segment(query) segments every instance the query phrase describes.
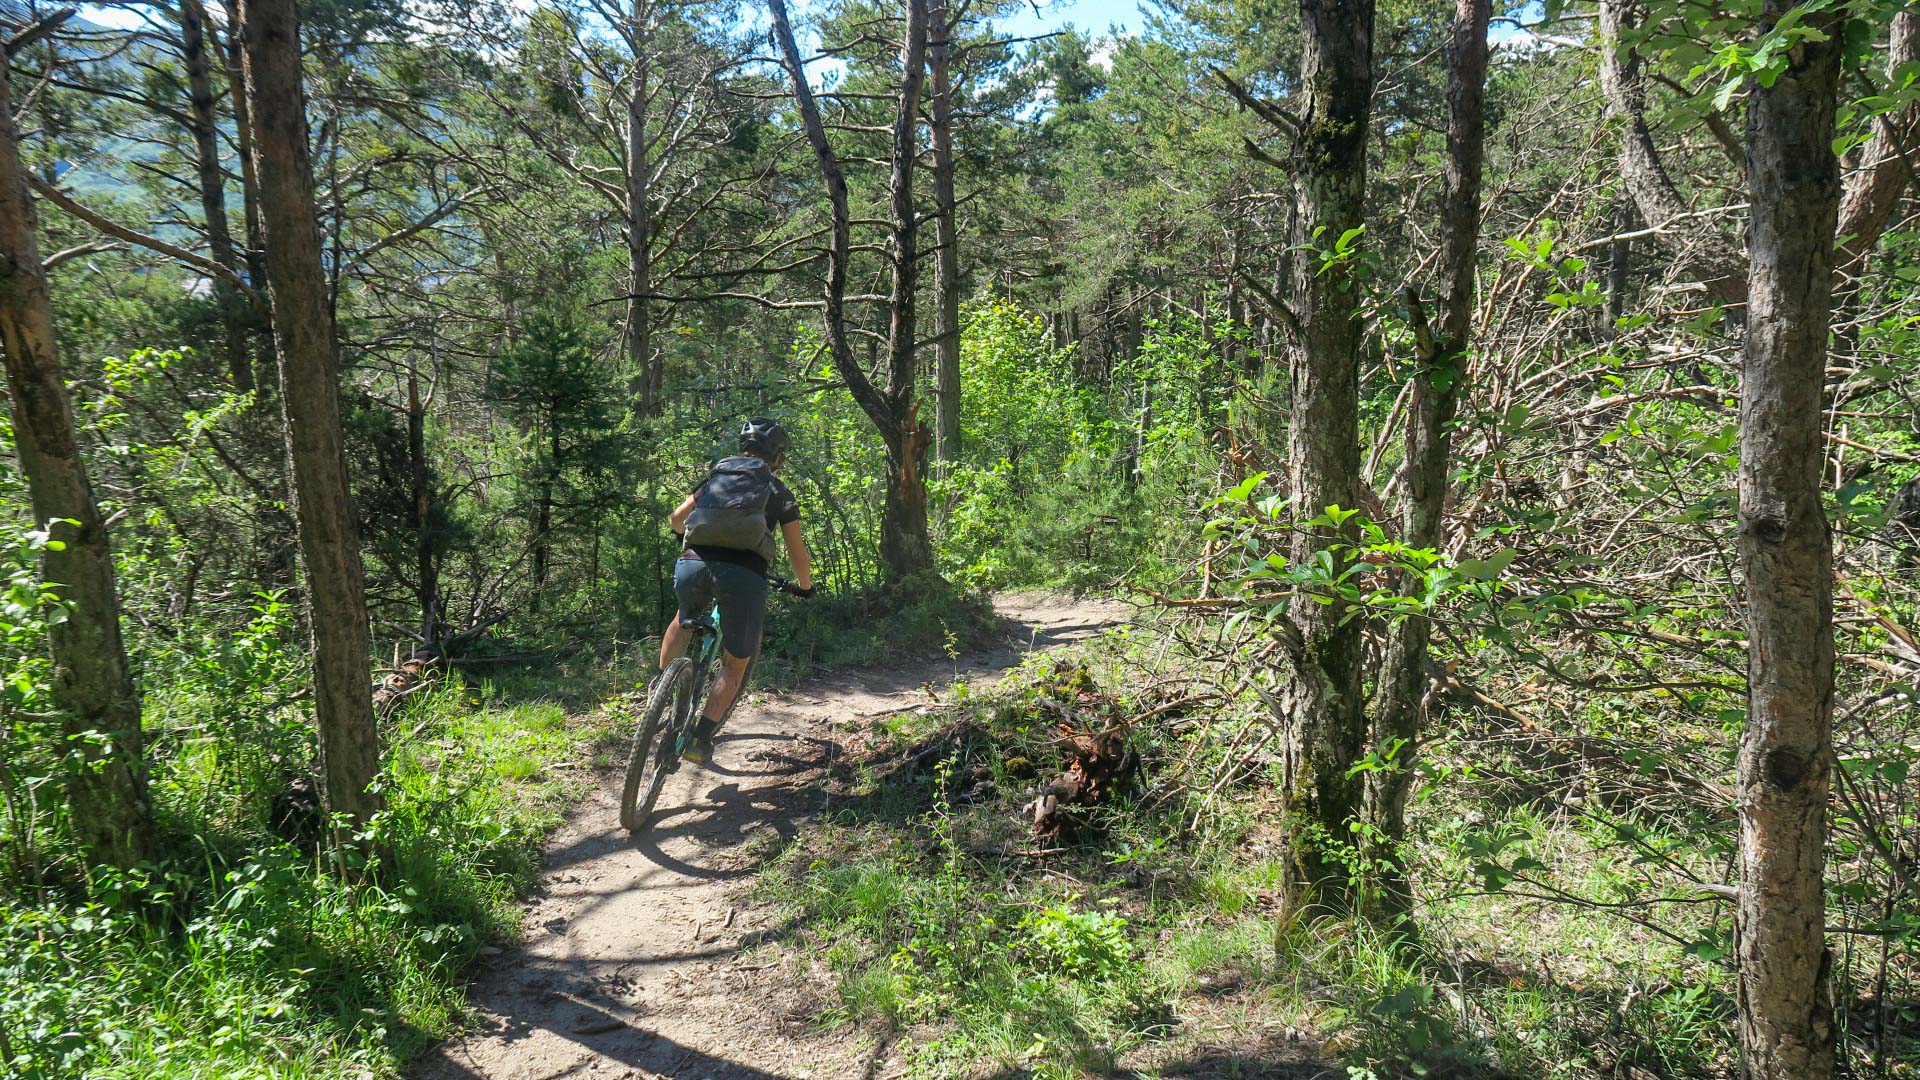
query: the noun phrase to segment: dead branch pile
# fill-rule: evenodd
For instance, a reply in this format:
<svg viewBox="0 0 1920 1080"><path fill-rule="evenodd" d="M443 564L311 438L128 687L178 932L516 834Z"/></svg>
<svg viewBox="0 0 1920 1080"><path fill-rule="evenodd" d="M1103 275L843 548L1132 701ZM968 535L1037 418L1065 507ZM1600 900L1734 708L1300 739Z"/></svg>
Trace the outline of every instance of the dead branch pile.
<svg viewBox="0 0 1920 1080"><path fill-rule="evenodd" d="M1129 740L1131 721L1116 717L1113 699L1094 690L1085 670L1074 669L1040 689L1033 708L1048 720L1067 756L1066 768L1041 784L1032 801L1022 807L1022 813L1031 817L1035 837L1056 842L1084 830L1089 822L1088 809L1100 803L1130 780L1137 768L1140 758Z"/></svg>
<svg viewBox="0 0 1920 1080"><path fill-rule="evenodd" d="M411 698L429 688L445 669L442 651L432 646L419 647L405 661L400 661L396 652L396 662L393 668L383 673L374 688L373 699L376 716L383 720L390 718Z"/></svg>

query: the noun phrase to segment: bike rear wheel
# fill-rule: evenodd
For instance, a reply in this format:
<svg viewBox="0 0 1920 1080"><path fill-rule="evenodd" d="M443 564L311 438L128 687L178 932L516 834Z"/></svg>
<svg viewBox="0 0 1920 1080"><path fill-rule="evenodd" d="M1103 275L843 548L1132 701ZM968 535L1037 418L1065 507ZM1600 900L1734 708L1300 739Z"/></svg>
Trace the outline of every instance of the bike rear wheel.
<svg viewBox="0 0 1920 1080"><path fill-rule="evenodd" d="M652 759L653 769L647 768L656 751L670 752L678 730L685 717L692 712L695 669L692 661L683 656L669 664L656 681L637 726L626 773L620 807L620 825L632 833L642 830L664 779L661 768L666 762ZM644 783L647 793L643 806L640 800ZM655 774L655 782L647 783L650 773Z"/></svg>
<svg viewBox="0 0 1920 1080"><path fill-rule="evenodd" d="M676 701L676 713L670 718L663 718L663 730L658 738L649 777L640 796L634 816L638 824L634 831L644 828L668 777L678 770L681 762L680 753L691 739L713 683L713 672L710 668L705 679L700 678L696 661L684 659L676 662L689 664L688 689L682 702Z"/></svg>

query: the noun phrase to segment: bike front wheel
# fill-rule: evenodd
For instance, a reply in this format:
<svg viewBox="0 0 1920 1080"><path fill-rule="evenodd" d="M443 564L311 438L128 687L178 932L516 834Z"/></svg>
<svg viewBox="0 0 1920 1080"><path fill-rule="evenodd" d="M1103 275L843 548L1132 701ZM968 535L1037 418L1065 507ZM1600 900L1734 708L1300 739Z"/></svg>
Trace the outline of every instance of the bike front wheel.
<svg viewBox="0 0 1920 1080"><path fill-rule="evenodd" d="M669 664L655 683L637 725L625 778L620 806L620 824L631 833L643 829L671 763L664 760L652 761L653 769L648 768L651 758L673 752L673 738L684 718L691 710L695 671L692 661L682 656ZM653 783L647 783L650 772L654 774ZM643 784L647 795L642 803Z"/></svg>

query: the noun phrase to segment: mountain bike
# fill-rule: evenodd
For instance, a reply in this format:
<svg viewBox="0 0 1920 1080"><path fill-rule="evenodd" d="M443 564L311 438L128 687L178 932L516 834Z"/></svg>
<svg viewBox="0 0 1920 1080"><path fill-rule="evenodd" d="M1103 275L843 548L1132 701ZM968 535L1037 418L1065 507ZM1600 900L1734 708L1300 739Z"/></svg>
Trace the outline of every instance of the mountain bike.
<svg viewBox="0 0 1920 1080"><path fill-rule="evenodd" d="M670 663L653 684L637 726L622 793L620 819L622 827L635 834L644 831L667 778L679 768L685 748L691 742L708 695L721 670L720 612L717 603L703 620L682 620L692 633L686 654ZM804 595L793 581L769 575L769 585L795 596ZM742 688L727 713L745 696L745 688L752 675L754 662L751 658L742 680Z"/></svg>

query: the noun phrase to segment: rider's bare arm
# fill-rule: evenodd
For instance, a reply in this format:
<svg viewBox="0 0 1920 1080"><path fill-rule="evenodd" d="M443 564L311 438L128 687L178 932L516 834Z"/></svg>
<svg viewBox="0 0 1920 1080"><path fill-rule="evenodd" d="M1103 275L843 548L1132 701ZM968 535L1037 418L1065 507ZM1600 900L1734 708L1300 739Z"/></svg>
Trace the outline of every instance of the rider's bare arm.
<svg viewBox="0 0 1920 1080"><path fill-rule="evenodd" d="M795 582L801 589L811 589L813 585L810 562L810 553L804 541L800 522L796 520L782 524L782 532L789 561L795 576Z"/></svg>
<svg viewBox="0 0 1920 1080"><path fill-rule="evenodd" d="M681 505L670 514L669 523L672 532L677 535L684 534L686 520L695 508L696 502L696 495L689 495Z"/></svg>

